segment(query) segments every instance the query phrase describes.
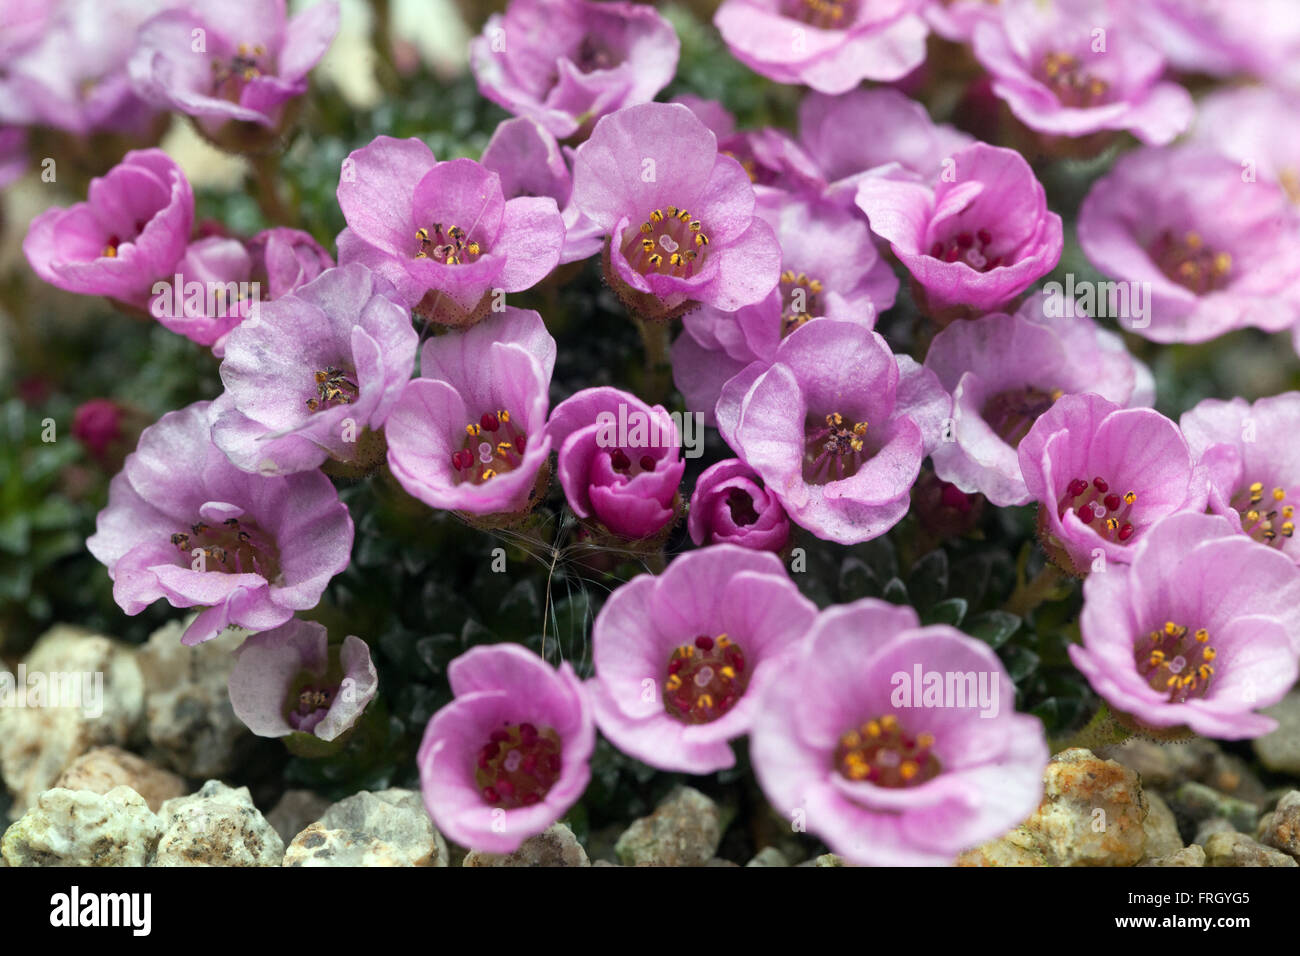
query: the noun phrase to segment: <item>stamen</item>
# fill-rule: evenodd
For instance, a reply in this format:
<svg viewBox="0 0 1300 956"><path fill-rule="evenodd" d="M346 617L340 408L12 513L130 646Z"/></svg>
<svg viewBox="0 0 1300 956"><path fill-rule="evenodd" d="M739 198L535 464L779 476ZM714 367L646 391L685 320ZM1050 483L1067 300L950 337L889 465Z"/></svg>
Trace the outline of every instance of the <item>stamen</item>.
<svg viewBox="0 0 1300 956"><path fill-rule="evenodd" d="M832 765L844 777L853 781L867 781L882 787L897 788L919 785L938 776L942 768L932 751L935 743L935 736L927 731L912 738L908 736L894 714L885 714L878 718L869 720L840 734Z"/></svg>
<svg viewBox="0 0 1300 956"><path fill-rule="evenodd" d="M528 435L516 427L508 410L500 409L480 415L478 420L466 424L462 447L451 453L451 469L461 482L480 484L490 480L500 474L511 471L521 463L527 447Z"/></svg>
<svg viewBox="0 0 1300 956"><path fill-rule="evenodd" d="M666 670L664 706L667 713L683 723L698 724L714 721L728 712L745 692L749 679L743 650L725 634L714 637L699 634L690 644L681 645L670 655Z"/></svg>
<svg viewBox="0 0 1300 956"><path fill-rule="evenodd" d="M1162 628L1152 631L1134 642L1134 659L1138 672L1152 689L1168 694L1170 702L1181 703L1192 697L1204 697L1215 670L1210 664L1218 655L1209 642L1210 636L1207 628L1199 628L1189 635L1189 627L1168 620Z"/></svg>

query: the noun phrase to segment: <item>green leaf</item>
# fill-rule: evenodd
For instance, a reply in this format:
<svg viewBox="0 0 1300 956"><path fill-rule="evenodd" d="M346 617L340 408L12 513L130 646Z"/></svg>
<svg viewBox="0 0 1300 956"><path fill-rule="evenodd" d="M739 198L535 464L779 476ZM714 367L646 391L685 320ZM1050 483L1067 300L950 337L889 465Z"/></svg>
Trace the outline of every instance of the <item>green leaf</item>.
<svg viewBox="0 0 1300 956"><path fill-rule="evenodd" d="M967 600L960 598L951 598L932 605L921 617L922 624L943 624L958 627L964 618L968 608Z"/></svg>
<svg viewBox="0 0 1300 956"><path fill-rule="evenodd" d="M986 642L995 650L1003 646L1007 641L1019 628L1022 622L1018 616L1001 610L992 610L971 618L965 629L967 633Z"/></svg>

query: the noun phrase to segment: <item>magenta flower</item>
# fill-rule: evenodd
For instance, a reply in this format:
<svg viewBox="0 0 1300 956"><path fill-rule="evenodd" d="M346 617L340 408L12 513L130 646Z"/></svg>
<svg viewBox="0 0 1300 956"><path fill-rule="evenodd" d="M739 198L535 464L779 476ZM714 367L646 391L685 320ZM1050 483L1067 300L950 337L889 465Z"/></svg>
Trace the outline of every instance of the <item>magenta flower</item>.
<svg viewBox="0 0 1300 956"><path fill-rule="evenodd" d="M1205 476L1194 468L1190 451L1176 424L1149 408L1123 408L1094 393L1063 396L1042 413L1018 446L1018 459L1028 495L1039 503L1038 527L1046 551L1063 569L1085 576L1098 557L1114 563L1129 563L1136 542L1160 519L1175 512L1204 510L1206 502Z"/></svg>
<svg viewBox="0 0 1300 956"><path fill-rule="evenodd" d="M976 143L952 156L951 177L941 175L935 186L884 178L864 178L859 184L855 202L868 215L873 231L891 243L892 250L912 276L928 309L941 313L962 306L981 312L999 309L1056 266L1063 248L1062 218L1047 210L1045 192L1022 155L1013 150Z"/></svg>
<svg viewBox="0 0 1300 956"><path fill-rule="evenodd" d="M1282 91L1264 86L1244 86L1216 90L1200 101L1191 141L1214 148L1237 163L1255 176L1280 185L1294 205L1300 205L1300 135L1300 119L1296 116L1291 97Z"/></svg>
<svg viewBox="0 0 1300 956"><path fill-rule="evenodd" d="M1300 423L1300 393L1290 392L1258 400L1253 405L1238 397L1228 401L1206 399L1181 416L1180 425L1193 455L1208 477L1208 510L1225 517L1234 530L1273 547L1300 564L1300 545L1293 538L1295 527L1295 506L1300 500L1300 456L1293 451L1290 436Z"/></svg>
<svg viewBox="0 0 1300 956"><path fill-rule="evenodd" d="M556 671L535 655L514 643L474 647L450 663L448 675L455 699L436 713L428 724L417 758L426 806L438 829L453 841L476 850L495 853L512 853L524 840L549 828L580 798L590 778L589 760L595 745L595 731L588 694L566 661Z"/></svg>
<svg viewBox="0 0 1300 956"><path fill-rule="evenodd" d="M1294 68L1295 53L1300 47L1300 22L1296 21L1294 5L1288 0L1253 0L1244 4L1238 0L1146 0L1139 23L1148 33L1152 42L1163 48L1169 61L1182 71L1220 76L1250 74L1278 84L1287 81L1294 88L1297 78Z"/></svg>
<svg viewBox="0 0 1300 956"><path fill-rule="evenodd" d="M139 98L132 89L127 70L138 26L164 6L165 0L37 0L8 0L0 6L0 62L5 67L0 75L0 123L49 127L80 136L100 132L149 137L158 112Z"/></svg>
<svg viewBox="0 0 1300 956"><path fill-rule="evenodd" d="M1278 721L1253 712L1278 701L1296 680L1300 647L1300 571L1284 555L1239 535L1221 516L1180 513L1158 522L1135 548L1130 567L1091 577L1084 583L1084 606L1080 622L1084 644L1069 647L1070 658L1112 708L1143 728L1188 728L1199 734L1222 739L1252 738L1274 731Z"/></svg>
<svg viewBox="0 0 1300 956"><path fill-rule="evenodd" d="M779 501L763 487L758 475L738 459L725 459L705 470L698 479L691 497L687 528L693 542L698 546L713 544L733 544L752 549L779 552L786 546L790 533L789 521Z"/></svg>
<svg viewBox="0 0 1300 956"><path fill-rule="evenodd" d="M1186 130L1194 115L1194 101L1184 88L1161 80L1166 66L1162 52L1145 40L1130 11L1109 0L1058 0L1050 6L1031 0L1007 0L1001 19L976 26L973 49L976 57L993 77L992 89L1022 122L1040 133L1074 138L1102 131L1125 130L1150 145L1164 145Z"/></svg>
<svg viewBox="0 0 1300 956"><path fill-rule="evenodd" d="M229 697L236 715L257 736L278 738L302 733L326 742L334 741L352 728L378 692L378 676L367 644L356 636L346 636L341 644L330 645L326 628L319 623L294 619L272 630L249 636L235 652L235 663L229 678Z"/></svg>
<svg viewBox="0 0 1300 956"><path fill-rule="evenodd" d="M421 375L407 385L387 421L388 462L394 476L409 493L435 508L485 515L525 511L531 504L543 467L548 460L552 442L545 429L556 346L537 312L508 307L471 328L428 338L421 351Z"/></svg>
<svg viewBox="0 0 1300 956"><path fill-rule="evenodd" d="M826 94L846 93L863 80L889 81L901 79L923 63L925 56L926 24L916 13L926 0L724 0L713 20L734 56L754 71L779 83L803 84Z"/></svg>
<svg viewBox="0 0 1300 956"><path fill-rule="evenodd" d="M286 295L334 265L328 253L306 232L285 228L266 229L246 242L221 235L206 236L189 243L170 282L158 282L148 307L151 314L167 328L211 349L218 358L223 357L226 336L261 304Z"/></svg>
<svg viewBox="0 0 1300 956"><path fill-rule="evenodd" d="M209 409L213 443L241 470L266 475L288 474L315 469L329 459L365 467L382 459L371 446L412 374L419 337L411 325L407 311L390 299L391 285L357 264L331 269L291 294L259 306L258 321L245 322L229 334L220 371L225 390Z"/></svg>
<svg viewBox="0 0 1300 956"><path fill-rule="evenodd" d="M715 405L725 382L753 361L771 362L783 337L809 320L827 316L854 321L865 329L874 328L877 315L893 305L899 285L893 271L878 253L870 231L858 214L821 200L794 196L774 190L760 197L756 211L775 231L782 250L782 269L778 285L763 301L729 313L706 305L683 316L684 331L672 348L674 379L689 408L704 414L712 422Z"/></svg>
<svg viewBox="0 0 1300 956"><path fill-rule="evenodd" d="M931 30L948 40L957 43L969 43L980 23L1000 23L1002 11L999 3L986 0L931 0L922 12Z"/></svg>
<svg viewBox="0 0 1300 956"><path fill-rule="evenodd" d="M328 478L317 472L270 478L238 471L210 441L208 425L209 403L199 402L164 416L141 435L140 443L110 485L108 506L99 513L96 532L86 542L91 553L108 567L117 604L130 616L162 597L175 608L205 607L188 628L181 641L190 646L213 638L230 623L257 632L288 622L295 611L313 609L330 579L349 565L354 524Z"/></svg>
<svg viewBox="0 0 1300 956"><path fill-rule="evenodd" d="M335 0L323 0L287 20L284 0L191 0L184 6L164 11L141 27L129 65L130 77L138 94L155 105L191 115L206 134L216 137L228 123L254 124L271 132L280 129L291 101L307 92L307 75L326 52L338 30L339 12Z"/></svg>
<svg viewBox="0 0 1300 956"><path fill-rule="evenodd" d="M909 491L918 474L922 460L940 442L944 419L951 413L951 398L932 373L905 356L894 357L881 336L850 321L828 318L804 324L780 343L771 364L756 361L725 384L716 411L720 433L741 460L754 470L794 522L827 540L850 544L876 538L898 522L909 509Z"/></svg>
<svg viewBox="0 0 1300 956"><path fill-rule="evenodd" d="M87 200L65 209L53 208L39 215L32 221L22 247L33 270L45 281L61 289L88 295L102 295L143 307L156 280L169 279L183 254L193 221L194 199L190 184L177 165L161 149L131 151L106 176L91 180Z"/></svg>
<svg viewBox="0 0 1300 956"><path fill-rule="evenodd" d="M1119 158L1112 170L1094 184L1079 210L1078 239L1089 260L1105 275L1141 285L1147 292L1149 314L1143 324L1125 322L1137 333L1158 342L1200 342L1246 325L1277 332L1300 321L1300 218L1281 186L1262 177L1248 182L1241 160L1228 158L1205 146L1195 145L1164 149L1142 149Z"/></svg>
<svg viewBox="0 0 1300 956"><path fill-rule="evenodd" d="M853 207L859 182L865 178L894 178L928 183L937 181L944 170L944 161L974 142L973 138L947 125L933 123L924 106L891 88L856 89L836 97L810 92L799 105L799 141L829 182L827 193L830 200Z"/></svg>
<svg viewBox="0 0 1300 956"><path fill-rule="evenodd" d="M480 92L515 115L534 119L560 139L591 130L591 125L602 117L627 106L648 102L673 79L681 46L672 25L650 6L636 3L577 0L514 0L503 13L489 17L482 34L470 42L470 61Z"/></svg>
<svg viewBox="0 0 1300 956"><path fill-rule="evenodd" d="M382 135L344 160L337 198L349 227L338 236L339 263L361 262L394 284L403 303L431 322L459 327L478 321L491 309L494 290L514 292L529 288L544 278L557 264L566 229L553 197L522 197L505 200L499 175L466 158L437 163L431 150L417 138L398 140Z"/></svg>
<svg viewBox="0 0 1300 956"><path fill-rule="evenodd" d="M810 192L818 195L825 189L826 183L816 164L799 143L783 130L772 127L748 131L737 131L734 118L720 103L683 94L671 101L687 106L714 134L718 141L718 149L721 154L730 156L740 162L754 185L756 194L760 196L769 191Z"/></svg>
<svg viewBox="0 0 1300 956"><path fill-rule="evenodd" d="M1014 712L1015 689L994 652L984 643L946 626L921 627L914 609L868 598L823 611L780 680L770 683L753 728L749 752L759 781L772 806L789 820L801 820L850 863L865 865L948 865L962 851L1003 834L1034 812L1042 796L1042 776L1050 754L1038 719Z"/></svg>
<svg viewBox="0 0 1300 956"><path fill-rule="evenodd" d="M735 760L729 741L747 734L760 714L765 689L785 678L792 655L816 618L816 607L799 593L775 555L722 544L680 555L660 576L640 575L617 589L606 602L593 624L592 641L596 676L587 683L599 729L618 749L660 769L702 774L734 766Z"/></svg>
<svg viewBox="0 0 1300 956"><path fill-rule="evenodd" d="M677 491L685 468L677 425L662 406L649 406L635 396L611 387L584 388L555 407L547 427L547 438L556 446L558 475L570 508L580 518L595 518L616 536L628 539L642 539L665 530L678 514Z"/></svg>
<svg viewBox="0 0 1300 956"><path fill-rule="evenodd" d="M572 178L563 153L554 136L534 120L518 117L500 123L480 158L482 166L500 176L503 194L507 200L522 197L551 197L560 209L565 228L565 236L559 259L560 264L586 259L598 252L604 243L602 229L590 220L571 202Z"/></svg>
<svg viewBox="0 0 1300 956"><path fill-rule="evenodd" d="M1032 500L1021 474L1017 448L1037 419L1063 395L1092 392L1120 405L1151 405L1155 389L1150 371L1126 352L1121 339L1081 314L1051 318L1043 317L1042 296L1035 296L1015 316L993 313L976 320L953 322L934 337L923 363L953 395L952 427L948 439L935 447L932 457L936 475L967 493L980 492L997 506L1022 505Z"/></svg>
<svg viewBox="0 0 1300 956"><path fill-rule="evenodd" d="M627 108L600 120L590 138L575 151L574 203L608 235L605 275L629 307L649 318L667 319L682 314L698 302L731 311L763 299L777 283L781 250L769 226L755 215L754 189L738 161L718 153L716 137L688 108L680 104L651 103Z"/></svg>

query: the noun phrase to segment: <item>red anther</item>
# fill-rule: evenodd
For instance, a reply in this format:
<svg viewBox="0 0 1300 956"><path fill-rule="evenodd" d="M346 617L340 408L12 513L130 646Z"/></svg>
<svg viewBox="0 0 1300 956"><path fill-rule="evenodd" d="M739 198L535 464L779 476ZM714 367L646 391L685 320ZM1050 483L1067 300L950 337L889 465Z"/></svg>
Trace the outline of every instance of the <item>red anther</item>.
<svg viewBox="0 0 1300 956"><path fill-rule="evenodd" d="M1118 510L1122 502L1122 500L1119 495L1112 493L1104 497L1104 504L1107 509L1111 511L1115 511Z"/></svg>
<svg viewBox="0 0 1300 956"><path fill-rule="evenodd" d="M482 429L490 432L494 432L498 430L500 426L499 420L496 414L489 412L482 415L480 419L480 425Z"/></svg>
<svg viewBox="0 0 1300 956"><path fill-rule="evenodd" d="M1075 479L1068 485L1068 493L1071 498L1077 497L1085 492L1088 486L1088 482L1083 479Z"/></svg>
<svg viewBox="0 0 1300 956"><path fill-rule="evenodd" d="M642 471L653 471L655 466L655 461L650 455L643 455L638 462Z"/></svg>
<svg viewBox="0 0 1300 956"><path fill-rule="evenodd" d="M1080 521L1086 525L1094 519L1095 515L1092 508L1088 505L1080 506L1076 511L1076 515Z"/></svg>
<svg viewBox="0 0 1300 956"><path fill-rule="evenodd" d="M1122 542L1128 540L1132 535L1134 531L1134 528L1132 524L1126 523L1118 530L1118 540Z"/></svg>
<svg viewBox="0 0 1300 956"><path fill-rule="evenodd" d="M521 804L524 806L530 806L536 804L541 800L541 796L534 792L530 792L523 795L520 799Z"/></svg>
<svg viewBox="0 0 1300 956"><path fill-rule="evenodd" d="M670 676L676 673L681 669L685 662L685 658L674 658L668 663L667 671Z"/></svg>
<svg viewBox="0 0 1300 956"><path fill-rule="evenodd" d="M1109 490L1108 484L1100 477L1095 477L1092 483L1098 492L1104 494Z"/></svg>
<svg viewBox="0 0 1300 956"><path fill-rule="evenodd" d="M960 250L955 245L948 248L944 256L944 261L949 263L956 262L960 256Z"/></svg>
<svg viewBox="0 0 1300 956"><path fill-rule="evenodd" d="M694 640L695 646L701 650L707 652L713 648L714 644L713 638L706 635L699 635Z"/></svg>
<svg viewBox="0 0 1300 956"><path fill-rule="evenodd" d="M514 442L515 447L518 453L523 454L526 449L527 437L523 432L516 435Z"/></svg>
<svg viewBox="0 0 1300 956"><path fill-rule="evenodd" d="M945 248L941 242L935 242L930 251L931 257L938 258L942 256Z"/></svg>
<svg viewBox="0 0 1300 956"><path fill-rule="evenodd" d="M506 742L510 739L510 734L504 730L499 729L492 732L489 736L489 741L498 744Z"/></svg>
<svg viewBox="0 0 1300 956"><path fill-rule="evenodd" d="M726 657L729 662L737 672L745 670L745 659L742 653L738 649L733 646L727 650Z"/></svg>
<svg viewBox="0 0 1300 956"><path fill-rule="evenodd" d="M486 802L493 804L500 802L500 796L496 789L490 786L483 788L482 795Z"/></svg>
<svg viewBox="0 0 1300 956"><path fill-rule="evenodd" d="M529 723L523 723L518 726L522 744L531 745L538 739L538 732L535 726Z"/></svg>
<svg viewBox="0 0 1300 956"><path fill-rule="evenodd" d="M620 449L615 449L610 452L612 466L615 471L624 472L630 469L631 465L630 458Z"/></svg>
<svg viewBox="0 0 1300 956"><path fill-rule="evenodd" d="M503 798L508 799L512 798L516 791L515 785L507 779L502 779L497 781L496 789Z"/></svg>
<svg viewBox="0 0 1300 956"><path fill-rule="evenodd" d="M520 767L525 773L533 774L536 768L538 759L538 755L534 753L526 755L521 762Z"/></svg>
<svg viewBox="0 0 1300 956"><path fill-rule="evenodd" d="M959 248L963 249L969 249L974 243L974 237L971 233L962 232L956 238L956 243Z"/></svg>
<svg viewBox="0 0 1300 956"><path fill-rule="evenodd" d="M985 229L981 229L976 233L977 237L982 244L987 245L992 242L992 237L989 231Z"/></svg>

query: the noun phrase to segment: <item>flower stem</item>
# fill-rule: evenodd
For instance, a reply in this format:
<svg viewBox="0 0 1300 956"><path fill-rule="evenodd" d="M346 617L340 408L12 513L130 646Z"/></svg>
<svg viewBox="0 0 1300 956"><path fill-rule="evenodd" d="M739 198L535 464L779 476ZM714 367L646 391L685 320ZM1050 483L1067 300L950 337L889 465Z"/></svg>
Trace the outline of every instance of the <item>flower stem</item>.
<svg viewBox="0 0 1300 956"><path fill-rule="evenodd" d="M1022 577L1015 590L1004 606L1004 610L1023 618L1029 613L1051 597L1064 577L1063 573L1054 565L1048 562L1033 579L1027 582Z"/></svg>
<svg viewBox="0 0 1300 956"><path fill-rule="evenodd" d="M645 356L645 380L642 392L651 404L662 404L667 400L671 387L671 368L669 354L672 323L665 321L651 321L634 314L631 317L642 339Z"/></svg>
<svg viewBox="0 0 1300 956"><path fill-rule="evenodd" d="M1131 732L1125 728L1104 703L1083 728L1071 736L1050 742L1051 753L1055 754L1067 749L1082 747L1094 751L1104 747L1120 744L1131 736Z"/></svg>
<svg viewBox="0 0 1300 956"><path fill-rule="evenodd" d="M278 187L280 176L280 157L277 152L248 157L255 186L255 194L260 210L270 226L298 226L298 216L282 201Z"/></svg>

